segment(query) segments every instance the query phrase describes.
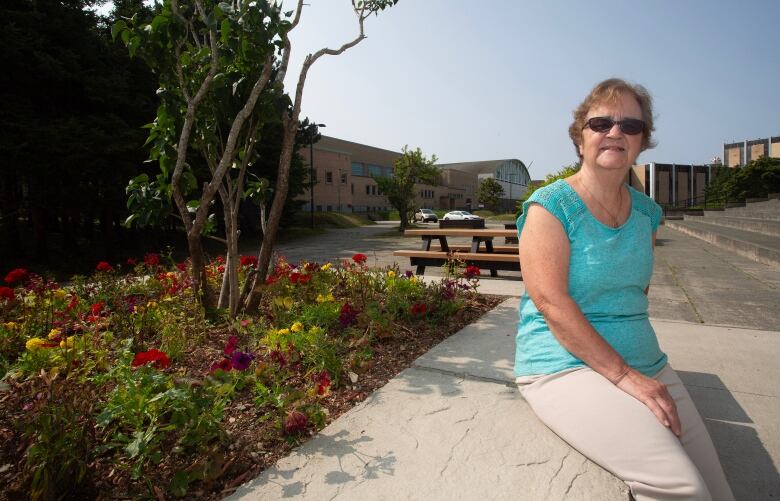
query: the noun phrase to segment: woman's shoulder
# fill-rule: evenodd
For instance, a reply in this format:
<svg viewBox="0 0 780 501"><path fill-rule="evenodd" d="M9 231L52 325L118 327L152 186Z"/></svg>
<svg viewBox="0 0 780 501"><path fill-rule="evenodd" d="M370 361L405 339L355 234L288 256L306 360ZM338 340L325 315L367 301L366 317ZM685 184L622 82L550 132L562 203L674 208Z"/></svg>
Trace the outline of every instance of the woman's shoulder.
<svg viewBox="0 0 780 501"><path fill-rule="evenodd" d="M536 190L523 204L523 212L518 220L518 230L520 230L524 222L526 213L531 204L536 204L540 205L562 222L567 231L572 227L585 211L585 207L582 201L572 187L564 179L560 179L552 183Z"/></svg>
<svg viewBox="0 0 780 501"><path fill-rule="evenodd" d="M631 195L632 203L632 209L641 213L651 219L654 231L660 222L664 210L650 197L627 184L627 187Z"/></svg>

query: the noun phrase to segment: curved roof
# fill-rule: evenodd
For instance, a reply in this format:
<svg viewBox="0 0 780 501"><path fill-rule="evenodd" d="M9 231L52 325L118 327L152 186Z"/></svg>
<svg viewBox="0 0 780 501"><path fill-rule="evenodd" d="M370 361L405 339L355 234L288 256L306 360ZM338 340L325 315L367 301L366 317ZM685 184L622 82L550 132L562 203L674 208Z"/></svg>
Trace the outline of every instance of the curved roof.
<svg viewBox="0 0 780 501"><path fill-rule="evenodd" d="M437 167L444 169L451 169L474 174L480 174L495 173L499 167L507 163L513 164L515 163L519 163L521 167L527 171L527 168L523 162L518 159L504 159L500 160L481 161L471 162L466 162L443 164L437 164Z"/></svg>

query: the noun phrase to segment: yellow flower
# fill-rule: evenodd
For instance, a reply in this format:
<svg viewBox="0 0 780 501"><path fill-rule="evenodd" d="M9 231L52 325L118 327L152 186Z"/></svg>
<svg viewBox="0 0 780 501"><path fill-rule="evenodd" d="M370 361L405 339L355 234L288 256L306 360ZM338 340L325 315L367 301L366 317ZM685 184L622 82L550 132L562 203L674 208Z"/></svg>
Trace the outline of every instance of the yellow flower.
<svg viewBox="0 0 780 501"><path fill-rule="evenodd" d="M317 326L312 326L309 330L309 332L315 335L316 335L320 334L323 330L321 327Z"/></svg>
<svg viewBox="0 0 780 501"><path fill-rule="evenodd" d="M75 336L68 336L66 340L62 340L60 343L60 347L63 348L69 348L73 346L75 338Z"/></svg>
<svg viewBox="0 0 780 501"><path fill-rule="evenodd" d="M40 349L46 342L46 340L36 337L29 339L26 343L26 349L30 351L34 351Z"/></svg>
<svg viewBox="0 0 780 501"><path fill-rule="evenodd" d="M303 330L304 328L303 324L300 322L296 322L298 321L294 322L290 328L290 331L295 332L299 332Z"/></svg>
<svg viewBox="0 0 780 501"><path fill-rule="evenodd" d="M282 328L277 331L278 334L282 334L282 335L291 333L290 332L290 329L286 328Z"/></svg>
<svg viewBox="0 0 780 501"><path fill-rule="evenodd" d="M418 281L418 279L416 275L413 275L409 280L413 283L417 283Z"/></svg>
<svg viewBox="0 0 780 501"><path fill-rule="evenodd" d="M332 263L328 262L329 263L324 264L321 268L322 271L327 271L332 267Z"/></svg>
<svg viewBox="0 0 780 501"><path fill-rule="evenodd" d="M66 296L66 292L62 289L56 289L53 293L53 294L56 299L61 300L65 298Z"/></svg>
<svg viewBox="0 0 780 501"><path fill-rule="evenodd" d="M319 303L334 301L335 299L332 293L329 293L325 296L321 295L323 294L318 294L316 301Z"/></svg>
<svg viewBox="0 0 780 501"><path fill-rule="evenodd" d="M48 339L51 340L57 338L60 334L61 333L60 329L54 328L52 329L51 329L48 335Z"/></svg>
<svg viewBox="0 0 780 501"><path fill-rule="evenodd" d="M387 272L387 276L390 278L394 278L396 276L396 272L394 270L390 270Z"/></svg>
<svg viewBox="0 0 780 501"><path fill-rule="evenodd" d="M158 306L158 303L154 301L148 301L146 305L147 308L153 308Z"/></svg>
<svg viewBox="0 0 780 501"><path fill-rule="evenodd" d="M14 322L8 322L4 324L4 327L9 330L14 330L17 328L17 324Z"/></svg>
<svg viewBox="0 0 780 501"><path fill-rule="evenodd" d="M168 278L176 278L176 273L172 272L167 272L165 276Z"/></svg>
<svg viewBox="0 0 780 501"><path fill-rule="evenodd" d="M286 297L276 296L273 300L274 304L280 307L282 307L286 309L290 309L292 307L293 303L292 298L288 296Z"/></svg>

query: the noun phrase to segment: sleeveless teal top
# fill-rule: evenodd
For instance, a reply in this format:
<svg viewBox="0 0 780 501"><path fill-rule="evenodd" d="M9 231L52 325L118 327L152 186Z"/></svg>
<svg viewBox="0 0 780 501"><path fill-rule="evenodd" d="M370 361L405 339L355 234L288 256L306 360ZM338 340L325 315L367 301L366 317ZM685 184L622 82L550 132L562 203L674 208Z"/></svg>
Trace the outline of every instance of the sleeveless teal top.
<svg viewBox="0 0 780 501"><path fill-rule="evenodd" d="M653 376L664 367L668 359L660 349L657 339L648 318L648 299L644 292L650 281L653 267L652 237L660 222L662 210L652 199L628 186L632 205L629 217L621 227L613 228L603 224L594 217L574 189L565 180L560 180L538 190L523 204L523 213L517 220L517 230L520 237L530 204L539 204L556 217L561 223L569 239L571 252L568 277L568 292L594 328L624 359L631 367L648 376ZM566 350L551 332L543 316L526 293L522 296L519 310L520 320L516 339L515 376L551 374L572 368L582 367L586 364Z"/></svg>

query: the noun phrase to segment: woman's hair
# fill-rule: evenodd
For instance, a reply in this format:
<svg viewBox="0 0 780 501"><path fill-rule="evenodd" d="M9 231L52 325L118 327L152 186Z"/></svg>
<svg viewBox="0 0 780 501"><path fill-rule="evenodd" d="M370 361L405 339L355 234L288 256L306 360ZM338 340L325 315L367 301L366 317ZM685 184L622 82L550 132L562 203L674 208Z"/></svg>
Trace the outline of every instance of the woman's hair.
<svg viewBox="0 0 780 501"><path fill-rule="evenodd" d="M569 135L574 145L576 153L581 158L579 146L582 142L582 133L588 113L592 107L602 104L616 104L624 93L633 96L637 101L642 111L642 119L645 123L645 127L640 152L653 147L657 144L652 140L652 133L654 129L652 103L652 97L646 88L638 84L631 84L620 78L611 78L598 83L580 105L573 112L574 120L569 129Z"/></svg>

